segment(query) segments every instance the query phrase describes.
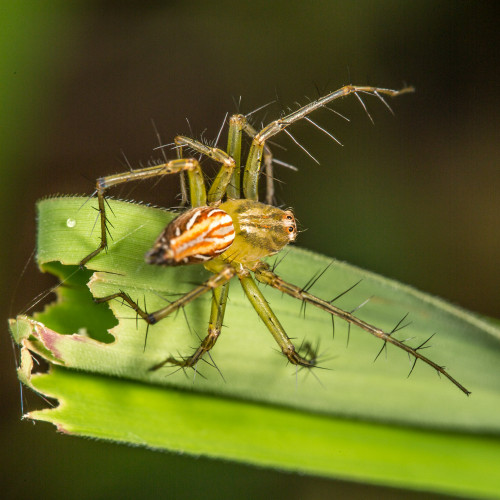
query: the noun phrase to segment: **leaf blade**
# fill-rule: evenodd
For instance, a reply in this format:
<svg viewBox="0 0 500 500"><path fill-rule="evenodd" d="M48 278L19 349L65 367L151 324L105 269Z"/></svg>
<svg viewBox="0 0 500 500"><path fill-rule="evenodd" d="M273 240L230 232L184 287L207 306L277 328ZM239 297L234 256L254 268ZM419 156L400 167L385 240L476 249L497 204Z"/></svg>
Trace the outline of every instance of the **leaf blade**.
<svg viewBox="0 0 500 500"><path fill-rule="evenodd" d="M314 285L312 292L326 299L334 297L362 278L362 283L335 303L349 311L374 294L372 300L357 313L362 318L390 331L409 310L413 325L398 335L415 335L416 346L437 329L430 358L446 363L452 374L474 392L469 400L444 380L439 381L428 367L418 364L409 381L405 378L411 366L403 353L393 350L372 363L382 344L367 334L353 330L348 350L345 346L347 327L337 320L335 341L331 343L331 317L308 306L305 319L301 319L300 304L266 287L263 291L290 336L325 343L336 356L324 363L329 370L317 371L321 385L305 371L296 374L276 350L273 340L252 310L236 282L231 287L225 327L213 355L227 383L208 364L202 371L208 379L177 373L170 376L168 369L150 373L149 368L169 355L186 354L197 345L206 328L210 299L200 299L185 309L189 327L183 314L165 320L150 330L147 348L143 353L145 325L135 319L130 310L115 300L107 306L94 304L86 282L95 296L104 296L122 289L141 302L145 296L149 310L160 307L208 276L200 266L161 269L144 264L142 257L163 227L173 216L170 212L113 200L114 238L108 253L99 255L89 263L96 273L78 271L76 263L96 246L98 236L91 231L96 211L81 198L54 198L39 202L39 264L64 279L66 285L57 290L60 300L32 318L21 317L12 327L16 341L24 347L23 381L68 403L60 408L31 414L33 418L50 421L73 432L131 443L223 457L302 472L439 491L464 492L488 495L496 485L494 476L488 482L482 475L492 462L471 459L483 453L484 457L498 456L500 393L500 330L496 325L409 287L337 261ZM243 424L236 433L238 445L221 444L220 454L211 453L206 441L195 432L201 416L192 417L191 428L181 431L179 448L170 438L158 445L151 436L137 443L130 434L130 421L114 423L110 415L98 422L99 411L85 393L79 396L84 406L57 386L66 370L55 367L50 375L30 377L28 349L39 354L54 364L91 372L86 376L100 379L101 392L93 395L97 403L110 384L122 384L126 395L129 384L146 383L140 402L147 404L149 390L178 395L187 407L209 394L214 403L212 427L216 435L232 424L242 403L261 415L252 419L237 417ZM256 422L270 418L271 411L279 411L281 422L299 415L305 419L291 427L301 429L303 442L299 448L304 452L307 440L315 440L311 453L275 455L278 442L268 435L280 435L279 427L268 425L259 436L252 433ZM300 249L293 248L276 270L286 279L303 286L332 260ZM151 419L141 416L150 431L166 425L165 410L151 409ZM381 435L395 442L391 452L406 464L402 473L395 464L390 469ZM340 444L345 459L351 449L362 466L330 456L327 450ZM82 415L94 427L68 427L71 422L81 422ZM251 442L266 452L248 451L247 434L252 436ZM57 416L69 407L81 408L60 420ZM55 386L42 386L56 374ZM434 463L426 473L419 464ZM324 420L335 427L329 430L321 427ZM478 434L489 434L496 437L476 439ZM126 414L135 412L122 401ZM107 423L120 429L116 436ZM217 407L226 408L226 415L221 415ZM378 434L383 427L390 434ZM410 452L403 454L404 442ZM355 426L348 432L345 423ZM418 436L427 436L420 445ZM471 477L479 481L475 489ZM366 446L359 443L362 435Z"/></svg>
<svg viewBox="0 0 500 500"><path fill-rule="evenodd" d="M150 447L232 460L291 471L415 489L493 497L500 489L500 480L495 472L500 451L500 439L429 431L352 421L301 412L291 412L287 409L150 386L122 380L113 379L56 368L48 375L36 376L32 381L36 389L60 400L61 407L48 411L34 412L30 417L55 423L60 431L125 442Z"/></svg>

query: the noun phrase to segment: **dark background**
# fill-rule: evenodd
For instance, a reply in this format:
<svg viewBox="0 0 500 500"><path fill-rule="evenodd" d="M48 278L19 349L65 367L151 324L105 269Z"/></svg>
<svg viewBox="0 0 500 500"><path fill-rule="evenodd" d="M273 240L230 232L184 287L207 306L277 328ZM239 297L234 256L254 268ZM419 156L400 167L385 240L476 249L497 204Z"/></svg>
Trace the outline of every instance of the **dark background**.
<svg viewBox="0 0 500 500"><path fill-rule="evenodd" d="M1 277L3 283L2 318L17 314L50 280L37 274L32 263L20 279L21 272L35 245L34 201L51 193L91 193L95 177L125 169L121 149L134 167L156 156L152 118L166 143L179 133L214 139L226 112L234 113L240 96L243 114L274 99L278 101L257 116L256 125L279 116L283 109L350 83L399 88L408 82L418 91L390 102L397 116L392 117L376 99L364 98L376 123L372 125L353 96L335 107L352 118L349 124L322 110L312 117L344 143L343 149L307 123L295 125L292 132L322 163L318 166L285 136L278 140L288 151L275 150L279 158L300 167L299 173L277 167L276 175L285 182L278 190L278 201L292 207L305 230L300 236L299 244L410 284L485 315L499 316L500 192L498 113L498 24L487 3L434 1L284 2L154 2L5 2L0 7L1 212L2 216ZM19 388L14 375L14 359L6 330L2 336L2 439L0 473L2 487L9 497L25 497L28 491L42 497L106 498L159 494L178 498L245 497L322 498L330 495L397 498L401 491L310 478L60 436L49 425L20 422ZM177 182L162 182L158 188L115 193L166 205L176 204ZM28 398L28 410L42 405L38 399Z"/></svg>

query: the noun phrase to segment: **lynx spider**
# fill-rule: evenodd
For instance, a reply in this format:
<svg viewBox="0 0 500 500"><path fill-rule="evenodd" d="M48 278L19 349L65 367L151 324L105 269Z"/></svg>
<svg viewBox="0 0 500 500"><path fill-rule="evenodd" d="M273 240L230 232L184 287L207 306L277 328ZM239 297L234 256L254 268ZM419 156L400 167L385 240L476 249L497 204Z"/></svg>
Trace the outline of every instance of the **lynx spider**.
<svg viewBox="0 0 500 500"><path fill-rule="evenodd" d="M354 94L366 109L359 93L375 95L390 109L381 95L394 97L414 90L410 88L395 90L366 86L347 85L312 102L256 131L248 122L244 115L236 114L230 118L227 152L184 136L176 136L175 141L179 158L161 164L98 178L96 188L100 218L101 238L100 246L81 261L81 267L106 248L108 234L105 193L111 187L128 182L176 173L180 173L183 201L188 199L183 175L187 172L191 207L171 222L160 235L146 256L147 263L166 266L201 264L214 275L165 307L151 313L144 310L123 291L96 300L101 303L120 298L151 326L211 290L213 297L207 335L192 355L182 359L170 358L150 369L156 369L167 364L194 368L200 359L213 348L220 335L224 317L230 280L237 276L246 295L290 363L298 366L312 367L316 365L316 355L310 347L306 347L307 355L303 358L294 346L254 280L268 285L305 303L309 303L381 339L386 344L393 344L413 356L415 362L421 360L443 375L465 393L470 392L440 366L420 353L427 341L414 349L391 335L397 331L399 324L389 333L357 318L352 312L345 311L297 286L282 280L263 259L278 252L298 236L293 212L272 206L273 186L268 176L267 203L258 202L258 185L262 161L269 171L273 158L266 142L283 130L296 142L286 128L303 118L317 126L307 115L341 97ZM200 165L196 158L183 158L182 149L187 148L222 165L207 193ZM241 180L241 145L243 133L250 137L251 144Z"/></svg>

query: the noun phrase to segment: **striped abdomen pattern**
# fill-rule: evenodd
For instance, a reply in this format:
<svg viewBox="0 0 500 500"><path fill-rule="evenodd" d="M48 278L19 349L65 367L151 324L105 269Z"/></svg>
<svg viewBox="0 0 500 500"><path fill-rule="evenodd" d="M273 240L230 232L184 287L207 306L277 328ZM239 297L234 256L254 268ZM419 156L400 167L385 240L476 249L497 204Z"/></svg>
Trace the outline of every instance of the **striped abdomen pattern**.
<svg viewBox="0 0 500 500"><path fill-rule="evenodd" d="M235 230L231 216L222 209L206 206L193 208L185 212L172 221L159 236L153 247L146 255L146 261L151 264L164 265L179 265L205 262L216 257L225 251L233 243L235 236Z"/></svg>

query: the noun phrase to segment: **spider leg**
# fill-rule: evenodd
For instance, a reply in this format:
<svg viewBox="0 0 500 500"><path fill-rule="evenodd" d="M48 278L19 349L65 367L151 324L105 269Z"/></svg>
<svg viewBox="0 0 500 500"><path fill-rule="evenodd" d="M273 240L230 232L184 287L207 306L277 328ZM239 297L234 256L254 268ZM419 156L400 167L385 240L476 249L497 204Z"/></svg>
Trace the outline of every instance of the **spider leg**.
<svg viewBox="0 0 500 500"><path fill-rule="evenodd" d="M221 332L228 294L229 288L229 282L226 283L212 290L213 296L209 325L208 329L208 333L199 346L191 356L181 359L170 357L161 363L151 369L157 369L167 364L176 365L182 367L193 367L198 363L205 353L209 352L214 346Z"/></svg>
<svg viewBox="0 0 500 500"><path fill-rule="evenodd" d="M180 154L182 154L182 148L187 147L214 160L222 165L220 170L213 182L208 194L208 202L212 204L220 201L225 194L232 177L233 173L236 169L236 163L232 155L218 148L208 146L196 140L183 136L177 136L174 143L178 146Z"/></svg>
<svg viewBox="0 0 500 500"><path fill-rule="evenodd" d="M247 270L238 270L238 277L243 288L252 305L275 339L284 354L292 364L308 367L314 367L316 362L315 356L311 359L307 359L299 355L293 344L282 326L259 289L256 283Z"/></svg>
<svg viewBox="0 0 500 500"><path fill-rule="evenodd" d="M151 313L141 309L137 303L128 295L122 291L107 296L93 299L98 303L107 302L114 299L119 298L123 300L143 319L150 325L155 324L178 309L183 307L208 291L213 290L227 283L234 276L236 272L232 266L224 266L220 271L212 276L202 284L194 288L165 307Z"/></svg>
<svg viewBox="0 0 500 500"><path fill-rule="evenodd" d="M273 155L268 145L264 143L263 152L263 160L266 178L266 203L270 205L274 205L276 201L275 198L274 180L273 173ZM253 139L258 133L256 129L255 129L247 122L245 117L244 127L243 129L248 136Z"/></svg>
<svg viewBox="0 0 500 500"><path fill-rule="evenodd" d="M317 109L324 107L332 101L350 94L366 93L374 95L380 99L382 94L394 97L414 90L411 86L398 91L395 90L364 86L347 85L329 94L306 105L280 119L273 121L254 136L245 167L243 183L245 198L258 201L258 180L265 144L270 138L282 131L294 123L304 118Z"/></svg>
<svg viewBox="0 0 500 500"><path fill-rule="evenodd" d="M193 207L207 205L204 180L199 162L195 159L184 159L180 158L166 163L116 174L97 179L96 185L96 189L98 201L98 210L100 217L101 235L101 239L99 247L81 260L80 267L82 267L94 257L107 248L108 224L105 207L106 203L105 193L110 188L117 185L133 181L142 180L163 175L181 173L186 171L188 174L191 196L191 203Z"/></svg>
<svg viewBox="0 0 500 500"><path fill-rule="evenodd" d="M257 135L257 130L252 127L248 122L246 116L240 114L236 114L230 117L229 124L228 145L227 149L228 153L235 161L235 167L230 181L227 187L227 194L230 199L239 199L241 196L240 190L241 182L241 151L242 131L252 139ZM269 147L265 144L263 150L263 159L266 176L266 203L272 205L275 203L274 191L273 166L273 156Z"/></svg>
<svg viewBox="0 0 500 500"><path fill-rule="evenodd" d="M268 264L260 262L254 270L256 279L260 282L269 285L278 290L304 302L310 303L334 316L338 317L353 325L357 326L375 336L402 349L415 358L415 362L419 359L433 368L439 373L443 375L467 395L471 393L447 372L444 368L422 355L420 351L425 343L416 348L411 347L391 336L393 332L388 333L354 316L352 312L348 312L338 308L328 301L323 300L296 286L285 281L273 272Z"/></svg>
<svg viewBox="0 0 500 500"><path fill-rule="evenodd" d="M219 148L207 146L199 141L183 136L176 136L175 141L179 157L182 157L182 148L187 147L214 160L222 165L208 193L208 200L210 204L221 201L225 194L231 199L240 199L241 171L241 141L243 132L253 139L258 132L248 123L244 115L238 114L232 116L229 121L229 127L227 153ZM264 144L263 151L263 157L266 174L266 200L268 204L273 204L274 194L272 155L270 148Z"/></svg>
<svg viewBox="0 0 500 500"><path fill-rule="evenodd" d="M233 171L227 187L227 196L231 199L240 199L241 171L241 150L242 132L246 118L242 115L238 114L230 117L229 122L229 127L227 149L228 154L235 160L235 167Z"/></svg>

